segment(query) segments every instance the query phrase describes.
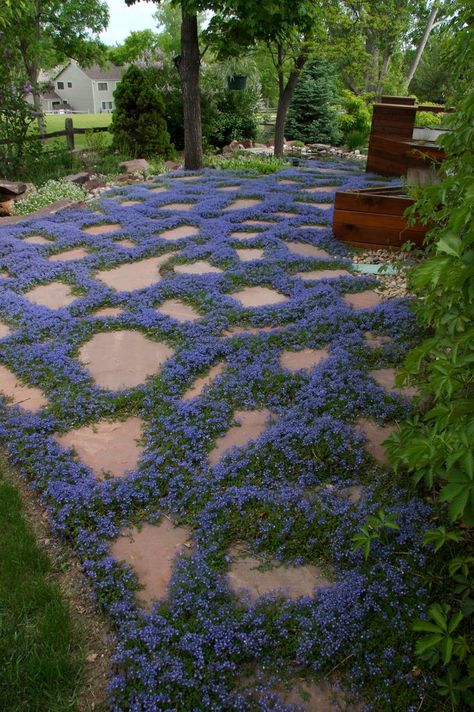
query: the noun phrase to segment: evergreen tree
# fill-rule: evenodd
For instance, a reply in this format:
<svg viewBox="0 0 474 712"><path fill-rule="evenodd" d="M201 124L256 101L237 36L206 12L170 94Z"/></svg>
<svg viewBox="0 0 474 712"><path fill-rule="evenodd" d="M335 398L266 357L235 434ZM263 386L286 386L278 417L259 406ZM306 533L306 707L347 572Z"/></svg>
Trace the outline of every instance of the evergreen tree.
<svg viewBox="0 0 474 712"><path fill-rule="evenodd" d="M337 144L341 139L341 134L338 127L338 118L337 111L333 104L335 100L335 73L330 63L323 59L313 59L308 61L295 90L293 98L289 108L285 128L285 135L288 139L302 141L306 143L314 143L319 142Z"/></svg>
<svg viewBox="0 0 474 712"><path fill-rule="evenodd" d="M167 158L172 156L173 150L166 124L164 103L160 95L153 87L148 71L135 66L131 65L123 76L114 93L115 105L110 130L113 136L112 147L133 157L152 157L157 155Z"/></svg>

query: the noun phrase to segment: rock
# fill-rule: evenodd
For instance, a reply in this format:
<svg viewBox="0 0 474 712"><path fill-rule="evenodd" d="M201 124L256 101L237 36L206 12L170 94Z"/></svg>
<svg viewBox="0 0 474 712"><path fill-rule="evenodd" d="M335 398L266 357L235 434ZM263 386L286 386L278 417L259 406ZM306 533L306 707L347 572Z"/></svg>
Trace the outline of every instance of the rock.
<svg viewBox="0 0 474 712"><path fill-rule="evenodd" d="M265 146L269 148L272 147L274 147L274 139L270 139L266 142Z"/></svg>
<svg viewBox="0 0 474 712"><path fill-rule="evenodd" d="M2 194L8 200L21 195L25 192L27 188L27 184L21 182L17 182L5 180L0 180L0 200L2 200Z"/></svg>
<svg viewBox="0 0 474 712"><path fill-rule="evenodd" d="M0 216L5 217L12 216L14 213L14 200L12 199L7 199L9 200L4 200L0 202Z"/></svg>
<svg viewBox="0 0 474 712"><path fill-rule="evenodd" d="M326 150L331 149L331 145L322 143L314 143L312 144L308 144L309 148L313 149L314 150Z"/></svg>
<svg viewBox="0 0 474 712"><path fill-rule="evenodd" d="M93 178L84 182L82 186L84 190L88 192L92 192L92 191L105 186L106 185L101 179L97 178Z"/></svg>
<svg viewBox="0 0 474 712"><path fill-rule="evenodd" d="M240 143L243 147L244 148L252 148L254 145L252 140L250 139L242 139Z"/></svg>
<svg viewBox="0 0 474 712"><path fill-rule="evenodd" d="M142 158L141 158L120 162L119 167L124 169L128 173L144 172L149 169L149 164L147 160Z"/></svg>
<svg viewBox="0 0 474 712"><path fill-rule="evenodd" d="M122 174L116 177L115 182L118 183L129 183L140 180L143 180L143 177L138 174L129 174L125 173L127 174Z"/></svg>
<svg viewBox="0 0 474 712"><path fill-rule="evenodd" d="M178 162L174 161L166 161L165 164L165 168L169 171L179 170L182 168L182 164Z"/></svg>
<svg viewBox="0 0 474 712"><path fill-rule="evenodd" d="M233 152L240 149L244 147L242 143L236 140L233 140L229 145L230 150Z"/></svg>
<svg viewBox="0 0 474 712"><path fill-rule="evenodd" d="M89 180L90 176L90 172L78 172L80 173L72 174L68 175L63 178L64 181L76 184L81 185L85 183Z"/></svg>

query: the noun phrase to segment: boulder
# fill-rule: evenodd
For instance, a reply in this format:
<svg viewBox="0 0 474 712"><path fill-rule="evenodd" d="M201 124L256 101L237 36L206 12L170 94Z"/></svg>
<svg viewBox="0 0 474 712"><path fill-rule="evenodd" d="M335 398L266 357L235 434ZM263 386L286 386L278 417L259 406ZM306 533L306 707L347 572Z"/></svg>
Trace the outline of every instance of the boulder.
<svg viewBox="0 0 474 712"><path fill-rule="evenodd" d="M149 169L149 164L147 160L142 158L141 158L120 162L119 167L124 169L128 173L144 172Z"/></svg>
<svg viewBox="0 0 474 712"><path fill-rule="evenodd" d="M86 183L90 177L90 173L86 172L79 172L79 173L67 175L62 179L65 181L79 185Z"/></svg>
<svg viewBox="0 0 474 712"><path fill-rule="evenodd" d="M102 180L98 178L91 178L91 179L82 184L83 189L88 192L90 192L98 188L103 187L107 184Z"/></svg>
<svg viewBox="0 0 474 712"><path fill-rule="evenodd" d="M14 203L13 199L8 199L10 200L4 200L0 202L0 217L6 217L10 216L14 214Z"/></svg>
<svg viewBox="0 0 474 712"><path fill-rule="evenodd" d="M8 200L16 198L20 196L25 192L27 188L27 184L22 182L17 182L5 180L0 180L0 200L2 200L2 195L4 200Z"/></svg>
<svg viewBox="0 0 474 712"><path fill-rule="evenodd" d="M178 162L174 161L166 161L165 164L165 168L169 171L179 170L182 168L182 164Z"/></svg>
<svg viewBox="0 0 474 712"><path fill-rule="evenodd" d="M242 139L240 143L243 147L244 148L253 148L254 146L253 141L250 139Z"/></svg>

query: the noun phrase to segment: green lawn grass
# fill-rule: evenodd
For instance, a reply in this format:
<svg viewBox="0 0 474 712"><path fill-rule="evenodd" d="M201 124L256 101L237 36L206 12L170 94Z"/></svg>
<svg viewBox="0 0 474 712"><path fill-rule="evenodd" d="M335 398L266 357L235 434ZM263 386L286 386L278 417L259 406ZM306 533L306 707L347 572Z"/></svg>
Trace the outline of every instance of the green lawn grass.
<svg viewBox="0 0 474 712"><path fill-rule="evenodd" d="M82 677L81 651L78 642L79 631L71 618L69 610L62 598L58 585L51 579L51 565L47 556L39 547L25 518L19 491L3 479L0 473L0 710L11 712L62 712L75 709L78 687Z"/></svg>
<svg viewBox="0 0 474 712"><path fill-rule="evenodd" d="M57 131L64 130L65 126L65 119L70 117L73 121L73 125L78 128L89 128L99 126L109 126L112 119L112 113L103 113L101 114L58 114L45 116L47 133ZM75 135L75 148L86 148L86 135ZM66 146L66 139L62 137L51 140ZM111 135L107 132L105 136L107 140L107 146L111 141Z"/></svg>

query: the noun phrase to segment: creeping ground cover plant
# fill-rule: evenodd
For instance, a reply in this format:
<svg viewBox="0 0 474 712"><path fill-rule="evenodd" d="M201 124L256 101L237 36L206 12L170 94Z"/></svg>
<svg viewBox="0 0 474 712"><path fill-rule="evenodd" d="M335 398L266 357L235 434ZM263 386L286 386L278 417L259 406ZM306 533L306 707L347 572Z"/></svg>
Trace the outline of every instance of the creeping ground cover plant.
<svg viewBox="0 0 474 712"><path fill-rule="evenodd" d="M415 674L411 624L423 611L425 551L421 538L429 527L430 507L412 495L408 482L389 473L380 444L412 409L410 395L390 382L392 371L420 337L406 299L383 299L373 278L352 275L348 251L330 233L335 188L357 189L372 180L351 165L313 162L266 176L210 170L195 175L180 173L108 192L96 210L74 209L0 229L0 390L0 434L11 456L40 496L56 532L71 541L100 603L114 623L117 643L110 697L111 710L312 710L316 700L346 699L361 709L416 710L433 681ZM370 516L392 523L371 540L368 557L352 540Z"/></svg>

